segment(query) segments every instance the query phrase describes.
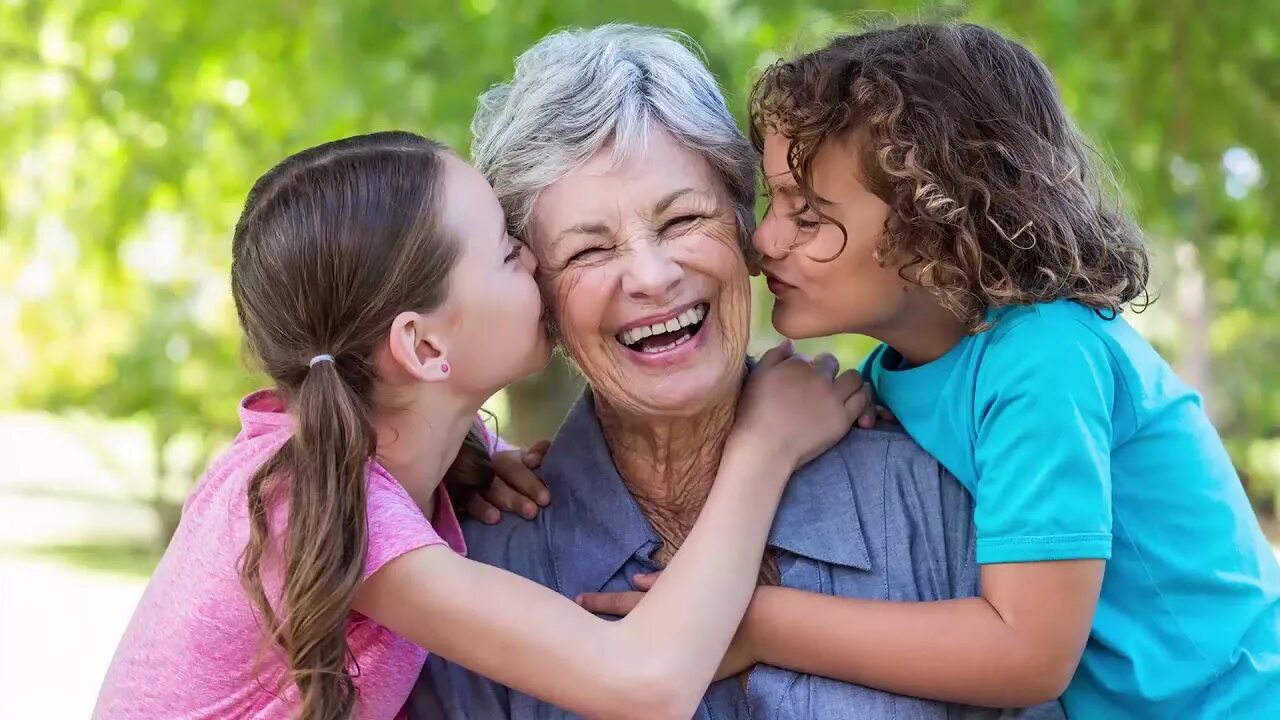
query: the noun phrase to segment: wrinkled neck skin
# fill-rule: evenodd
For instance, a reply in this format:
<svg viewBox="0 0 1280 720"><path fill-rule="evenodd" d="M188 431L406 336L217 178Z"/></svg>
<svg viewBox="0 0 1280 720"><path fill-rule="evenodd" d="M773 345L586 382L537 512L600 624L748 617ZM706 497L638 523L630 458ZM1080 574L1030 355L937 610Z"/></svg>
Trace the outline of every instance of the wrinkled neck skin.
<svg viewBox="0 0 1280 720"><path fill-rule="evenodd" d="M740 386L735 384L720 397L713 399L691 416L655 417L597 396L595 403L607 445L625 485L665 544L654 558L665 564L681 545L697 518L714 482L723 450L734 421Z"/></svg>

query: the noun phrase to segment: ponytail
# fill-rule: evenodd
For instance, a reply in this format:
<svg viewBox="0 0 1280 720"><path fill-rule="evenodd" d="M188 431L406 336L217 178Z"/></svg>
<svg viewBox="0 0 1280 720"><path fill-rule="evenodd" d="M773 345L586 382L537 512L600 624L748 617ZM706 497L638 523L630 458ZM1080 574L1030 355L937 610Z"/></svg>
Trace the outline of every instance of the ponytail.
<svg viewBox="0 0 1280 720"><path fill-rule="evenodd" d="M362 575L367 546L366 469L376 447L368 408L334 362L320 362L309 369L290 405L297 424L296 432L272 461L266 464L251 481L248 492L251 532L242 569L242 583L265 621L266 634L284 651L291 674L286 680L297 686L301 699L298 717L310 720L346 720L354 717L356 694L348 660L346 625ZM283 585L278 609L272 609L262 585L261 562L269 536L266 495L276 490L267 484L276 480L288 483L288 516L284 547Z"/></svg>

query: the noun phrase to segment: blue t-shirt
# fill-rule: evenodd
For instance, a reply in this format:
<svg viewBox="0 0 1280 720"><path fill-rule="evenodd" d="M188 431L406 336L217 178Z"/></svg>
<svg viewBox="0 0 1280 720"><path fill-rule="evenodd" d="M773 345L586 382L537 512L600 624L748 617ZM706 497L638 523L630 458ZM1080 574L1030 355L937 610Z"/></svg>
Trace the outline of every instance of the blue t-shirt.
<svg viewBox="0 0 1280 720"><path fill-rule="evenodd" d="M1104 318L1072 301L993 310L991 329L965 338L939 360L911 368L888 346L877 347L863 367L882 400L917 440L974 494L979 564L1098 558L1107 560L1100 600L1082 661L1062 700L1069 716L1081 718L1280 718L1280 570L1219 437L1194 393L1127 321Z"/></svg>

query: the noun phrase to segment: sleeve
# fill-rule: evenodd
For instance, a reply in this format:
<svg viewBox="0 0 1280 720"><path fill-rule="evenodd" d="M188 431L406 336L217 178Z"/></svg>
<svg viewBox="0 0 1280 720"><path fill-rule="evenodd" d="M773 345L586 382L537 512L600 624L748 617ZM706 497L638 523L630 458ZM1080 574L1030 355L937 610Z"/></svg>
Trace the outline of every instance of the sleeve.
<svg viewBox="0 0 1280 720"><path fill-rule="evenodd" d="M1080 324L1022 323L992 345L984 358L977 378L975 459L977 478L975 497L976 553L979 564L1099 558L1110 558L1112 521L1110 461L1115 382L1109 351L1102 340Z"/></svg>
<svg viewBox="0 0 1280 720"><path fill-rule="evenodd" d="M367 579L390 561L413 550L432 545L447 543L435 530L417 505L398 482L375 471L370 473L367 483L367 516L368 542L362 579Z"/></svg>

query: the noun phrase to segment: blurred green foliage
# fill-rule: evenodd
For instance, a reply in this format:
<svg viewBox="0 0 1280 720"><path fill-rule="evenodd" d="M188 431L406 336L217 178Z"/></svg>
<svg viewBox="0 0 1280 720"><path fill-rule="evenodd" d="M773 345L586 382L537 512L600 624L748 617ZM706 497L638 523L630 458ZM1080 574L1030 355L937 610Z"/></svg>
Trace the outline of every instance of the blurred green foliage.
<svg viewBox="0 0 1280 720"><path fill-rule="evenodd" d="M952 13L927 3L742 0L463 0L364 0L169 2L141 0L0 0L0 288L0 345L4 346L0 407L79 409L147 424L155 439L156 502L188 482L207 456L236 431L235 400L261 381L243 360L227 280L230 230L252 180L286 154L342 135L400 127L430 134L465 152L475 96L512 72L513 58L543 35L560 27L622 21L680 28L699 42L740 118L753 74L777 57L814 46L834 32L872 22ZM1280 193L1272 176L1280 165L1280 4L1263 0L1205 4L1188 0L1111 0L1107 2L975 0L964 9L965 18L998 27L1028 44L1055 71L1066 103L1107 160L1120 169L1122 190L1152 238L1161 300L1138 320L1142 329L1203 390L1255 497L1270 497L1280 483L1280 244L1275 219ZM551 432L576 383L563 366L508 392L510 433L519 441ZM869 347L864 338L839 338L816 343L853 362ZM180 468L168 467L169 446L177 440L198 448ZM758 345L772 341L766 300L761 300L754 331Z"/></svg>

